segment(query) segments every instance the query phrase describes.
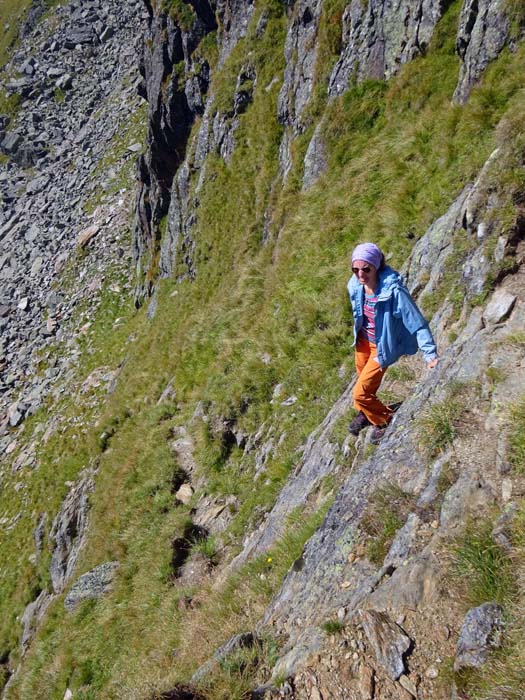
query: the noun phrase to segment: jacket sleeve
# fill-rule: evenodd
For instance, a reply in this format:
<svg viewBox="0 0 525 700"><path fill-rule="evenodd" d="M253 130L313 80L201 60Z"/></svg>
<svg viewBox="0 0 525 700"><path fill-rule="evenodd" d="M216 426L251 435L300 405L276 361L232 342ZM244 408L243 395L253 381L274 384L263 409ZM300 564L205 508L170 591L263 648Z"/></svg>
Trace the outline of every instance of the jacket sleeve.
<svg viewBox="0 0 525 700"><path fill-rule="evenodd" d="M436 345L427 321L405 287L399 287L396 291L396 297L397 305L395 315L402 318L403 323L405 327L412 335L416 335L418 346L427 362L438 357Z"/></svg>

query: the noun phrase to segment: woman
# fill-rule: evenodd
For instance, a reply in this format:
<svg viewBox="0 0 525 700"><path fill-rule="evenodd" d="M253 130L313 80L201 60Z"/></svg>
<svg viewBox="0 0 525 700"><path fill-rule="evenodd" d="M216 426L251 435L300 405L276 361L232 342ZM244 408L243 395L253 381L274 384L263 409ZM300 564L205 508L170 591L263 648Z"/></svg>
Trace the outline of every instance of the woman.
<svg viewBox="0 0 525 700"><path fill-rule="evenodd" d="M387 368L405 354L415 354L419 348L422 352L429 368L434 368L439 362L435 343L426 321L404 285L401 275L385 264L384 254L373 242L357 245L352 254L352 277L347 285L354 318L354 338L356 371L358 376L353 395L355 407L359 412L349 426L350 432L355 435L370 424L374 426L370 441L377 445L382 438L393 414L392 408L386 407L376 395Z"/></svg>

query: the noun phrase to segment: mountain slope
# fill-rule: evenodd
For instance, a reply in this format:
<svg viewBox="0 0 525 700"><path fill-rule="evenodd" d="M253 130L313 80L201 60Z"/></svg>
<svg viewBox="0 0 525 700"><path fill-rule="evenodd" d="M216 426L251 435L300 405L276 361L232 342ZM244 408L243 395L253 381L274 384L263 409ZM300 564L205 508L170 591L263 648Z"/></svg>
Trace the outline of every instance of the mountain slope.
<svg viewBox="0 0 525 700"><path fill-rule="evenodd" d="M63 335L36 343L31 371L13 354L7 358L20 376L6 392L2 486L2 655L9 698L196 697L264 697L401 697L418 686L418 697L450 697L450 686L479 698L499 684L490 662L480 674L451 668L467 607L495 600L511 618L521 595L519 574L522 513L523 291L523 16L518 4L496 2L352 3L299 1L293 8L276 3L145 3L142 81L136 81L129 54L114 47L139 35L140 5L129 6L129 16L110 3L72 3L34 30L41 64L55 37L67 39L66 15L93 24L92 41L63 50L100 69L109 83L100 109L92 112L81 90L93 91L97 72L72 82L71 105L99 134L87 143L72 134L52 161L35 156L48 211L67 212L66 231L84 232L86 239L63 272L56 267L59 238L53 230L39 269L55 271L34 281L45 293L49 283L79 302L58 309L66 317ZM345 296L349 253L357 241L376 240L403 272L432 322L443 358L437 371L426 375L419 360L404 360L386 374L385 399L405 401L380 448L347 436L353 368L349 309ZM3 175L4 221L13 242L29 235L29 216L12 221L13 184L31 179L19 143ZM135 210L131 212L128 180L118 180L127 148L141 139L145 107L135 107L132 82L148 103L146 150L138 159ZM490 552L506 584L471 593L457 572L478 540L472 583ZM22 110L7 132L16 134L40 107L45 125L61 118L61 92ZM373 638L385 625L409 641L393 672ZM134 290L114 233L132 227L136 272ZM56 366L56 390L45 385L31 410L22 398ZM26 278L37 255L31 249L16 262ZM82 223L89 206L98 204L91 233ZM54 167L66 179L58 197L52 189ZM5 297L24 299L8 275ZM23 344L17 302L18 316L8 318ZM505 638L508 649L520 649L512 631ZM202 665L230 638L215 662ZM115 103L128 107L115 123ZM75 142L85 155L68 158ZM106 25L116 34L101 41ZM518 673L511 692L521 692Z"/></svg>

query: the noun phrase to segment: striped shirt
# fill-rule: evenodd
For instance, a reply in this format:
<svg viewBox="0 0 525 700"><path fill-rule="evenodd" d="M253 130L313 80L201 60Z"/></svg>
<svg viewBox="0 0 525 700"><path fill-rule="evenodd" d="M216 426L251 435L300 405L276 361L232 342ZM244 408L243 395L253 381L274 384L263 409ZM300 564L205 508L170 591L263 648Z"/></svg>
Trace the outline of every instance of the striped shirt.
<svg viewBox="0 0 525 700"><path fill-rule="evenodd" d="M363 333L368 341L375 344L375 306L377 299L377 294L365 294L365 298L363 310L364 312Z"/></svg>

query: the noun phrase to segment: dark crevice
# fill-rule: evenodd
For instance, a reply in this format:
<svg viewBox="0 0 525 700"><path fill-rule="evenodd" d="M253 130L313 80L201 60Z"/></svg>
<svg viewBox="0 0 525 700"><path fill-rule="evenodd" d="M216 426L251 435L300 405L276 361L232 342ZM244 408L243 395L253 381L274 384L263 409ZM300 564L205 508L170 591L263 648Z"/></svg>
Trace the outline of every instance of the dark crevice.
<svg viewBox="0 0 525 700"><path fill-rule="evenodd" d="M177 578L181 575L181 570L190 555L193 545L207 537L209 533L207 529L192 523L188 523L185 527L182 536L174 539L172 542L172 568L174 577Z"/></svg>
<svg viewBox="0 0 525 700"><path fill-rule="evenodd" d="M171 493L174 494L179 490L182 485L189 482L190 480L189 476L185 470L178 468L172 478L171 487Z"/></svg>

